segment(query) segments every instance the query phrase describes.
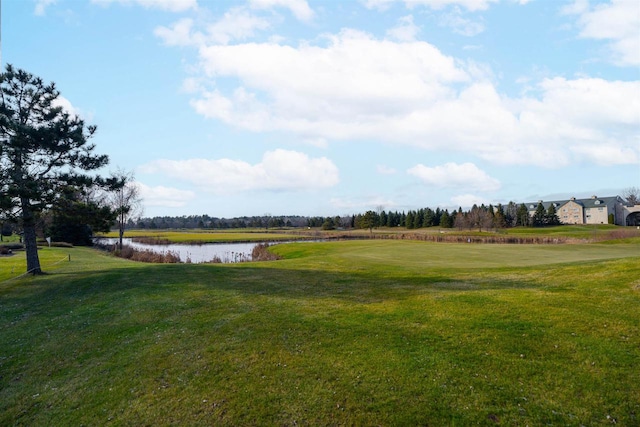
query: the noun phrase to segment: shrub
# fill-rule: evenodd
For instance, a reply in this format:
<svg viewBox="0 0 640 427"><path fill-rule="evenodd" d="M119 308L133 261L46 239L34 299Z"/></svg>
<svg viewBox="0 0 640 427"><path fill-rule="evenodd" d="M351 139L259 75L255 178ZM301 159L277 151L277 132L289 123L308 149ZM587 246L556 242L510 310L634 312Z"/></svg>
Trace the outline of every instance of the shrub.
<svg viewBox="0 0 640 427"><path fill-rule="evenodd" d="M267 243L262 243L255 246L252 251L252 261L264 261L277 260L281 258L269 250L270 245Z"/></svg>
<svg viewBox="0 0 640 427"><path fill-rule="evenodd" d="M125 246L121 249L117 249L113 251L116 256L134 261L152 263L181 263L180 258L178 253L170 251L163 253L159 253L149 250L138 250L129 246Z"/></svg>
<svg viewBox="0 0 640 427"><path fill-rule="evenodd" d="M8 243L1 245L0 244L0 249L3 248L14 251L17 250L22 250L24 249L24 245L21 243L16 243L18 242L14 243Z"/></svg>

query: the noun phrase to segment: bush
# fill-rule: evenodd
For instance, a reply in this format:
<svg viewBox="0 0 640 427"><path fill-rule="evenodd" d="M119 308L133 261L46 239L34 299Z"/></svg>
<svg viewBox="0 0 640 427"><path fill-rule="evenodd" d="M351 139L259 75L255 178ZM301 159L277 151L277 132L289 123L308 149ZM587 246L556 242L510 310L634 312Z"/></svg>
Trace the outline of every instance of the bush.
<svg viewBox="0 0 640 427"><path fill-rule="evenodd" d="M121 249L117 249L113 252L116 256L134 261L152 263L181 263L180 258L178 254L170 251L163 253L157 253L150 250L138 250L129 246L125 246Z"/></svg>
<svg viewBox="0 0 640 427"><path fill-rule="evenodd" d="M24 249L24 245L22 243L18 243L16 242L14 243L8 243L1 245L0 244L0 248L5 248L13 251L18 250L22 250Z"/></svg>
<svg viewBox="0 0 640 427"><path fill-rule="evenodd" d="M252 261L264 261L277 260L281 258L269 250L270 245L267 243L262 243L255 246L252 251Z"/></svg>

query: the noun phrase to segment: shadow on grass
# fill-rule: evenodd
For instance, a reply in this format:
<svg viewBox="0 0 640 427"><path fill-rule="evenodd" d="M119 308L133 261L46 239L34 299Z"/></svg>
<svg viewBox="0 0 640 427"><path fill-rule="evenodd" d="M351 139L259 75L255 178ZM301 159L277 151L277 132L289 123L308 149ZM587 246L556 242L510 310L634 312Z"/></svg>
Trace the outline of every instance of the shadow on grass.
<svg viewBox="0 0 640 427"><path fill-rule="evenodd" d="M284 263L245 265L155 265L105 261L100 264L64 267L45 276L21 280L18 287L0 290L0 403L0 425L78 425L101 421L132 425L157 425L177 418L193 425L292 425L296 423L314 425L450 425L487 425L497 413L505 425L570 424L596 424L602 417L601 407L626 407L625 412L617 411L622 424L635 425L637 345L618 338L621 332L631 337L637 318L633 297L621 306L631 314L626 322L619 301L610 300L604 317L591 311L604 302L578 299L568 311L566 301L531 305L527 295L511 304L478 291L529 289L545 286L536 274L560 275L571 269L586 275L607 272L612 263L598 263L592 268L559 266L543 272L541 268L488 271L443 269L383 276L379 271L323 271L319 269L291 269ZM602 319L625 326L611 335L602 326ZM428 306L420 296L432 293L438 301ZM587 408L579 421L559 413L572 414ZM566 391L571 388L580 391L579 399ZM597 360L597 370L584 360ZM570 334L582 326L582 334ZM544 418L557 413L557 419Z"/></svg>
<svg viewBox="0 0 640 427"><path fill-rule="evenodd" d="M523 289L541 286L525 278L507 274L498 274L494 278L480 277L470 277L469 272L457 277L455 273L434 271L419 275L392 277L381 277L375 273L357 272L330 272L318 270L303 270L268 267L181 264L177 265L140 264L132 268L114 268L102 271L59 272L53 271L23 286L30 288L30 292L20 292L21 297L33 298L39 301L47 301L66 296L76 299L106 293L135 293L160 296L164 293L173 293L186 291L227 292L239 295L266 296L289 299L330 298L363 304L406 299L419 294L434 292L470 292L500 289Z"/></svg>

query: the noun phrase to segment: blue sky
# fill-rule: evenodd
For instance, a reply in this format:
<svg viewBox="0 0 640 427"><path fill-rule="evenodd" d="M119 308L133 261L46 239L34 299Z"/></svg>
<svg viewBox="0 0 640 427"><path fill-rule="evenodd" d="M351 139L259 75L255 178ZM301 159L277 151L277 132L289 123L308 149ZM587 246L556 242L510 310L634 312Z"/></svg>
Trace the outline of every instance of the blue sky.
<svg viewBox="0 0 640 427"><path fill-rule="evenodd" d="M344 215L380 208L400 211L425 207L454 209L479 204L614 195L631 186L640 187L640 3L635 0L586 1L524 0L364 0L342 1L286 0L2 0L2 64L11 63L58 85L64 106L99 128L92 142L112 160L107 173L118 168L134 172L144 199L144 216L207 214L220 217L251 215Z"/></svg>

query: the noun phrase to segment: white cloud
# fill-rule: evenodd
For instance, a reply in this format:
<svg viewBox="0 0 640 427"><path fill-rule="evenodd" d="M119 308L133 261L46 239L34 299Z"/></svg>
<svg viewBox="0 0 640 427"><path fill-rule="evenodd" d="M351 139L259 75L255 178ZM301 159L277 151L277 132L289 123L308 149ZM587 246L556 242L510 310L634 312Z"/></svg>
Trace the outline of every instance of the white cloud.
<svg viewBox="0 0 640 427"><path fill-rule="evenodd" d="M155 29L154 33L157 37L161 38L166 45L171 46L202 46L206 44L227 44L233 41L244 40L254 37L257 31L268 29L271 25L267 19L253 15L247 9L241 8L233 8L225 13L221 18L204 26L203 30L196 30L194 20L186 18L177 21L169 27L160 26Z"/></svg>
<svg viewBox="0 0 640 427"><path fill-rule="evenodd" d="M389 167L385 165L377 165L376 168L377 173L383 175L393 175L397 173L397 170L393 168Z"/></svg>
<svg viewBox="0 0 640 427"><path fill-rule="evenodd" d="M309 141L374 139L391 143L411 145L431 150L444 149L463 152L500 164L531 164L549 167L560 167L576 161L590 161L594 158L584 154L588 149L605 144L612 149L634 154L626 159L637 159L640 155L637 130L640 126L640 82L609 81L595 78L555 78L529 83L530 89L525 96L514 98L499 93L493 83L491 70L484 66L446 56L431 44L419 41L401 42L377 39L368 34L353 30L344 30L337 35L326 35L324 44L303 43L296 47L269 43L252 43L206 46L199 50L202 72L199 94L192 101L193 108L203 116L254 132L285 131ZM215 82L229 77L238 82L230 89Z"/></svg>
<svg viewBox="0 0 640 427"><path fill-rule="evenodd" d="M91 121L94 115L89 112L84 111L76 107L66 98L60 95L52 102L54 107L60 107L67 113L72 117L79 118L86 121Z"/></svg>
<svg viewBox="0 0 640 427"><path fill-rule="evenodd" d="M38 16L44 16L46 13L46 8L56 3L58 1L56 0L37 0L36 3L34 10L34 14Z"/></svg>
<svg viewBox="0 0 640 427"><path fill-rule="evenodd" d="M270 9L276 7L281 7L289 9L297 19L304 21L308 21L312 20L314 16L314 12L309 6L306 0L249 0L250 5L255 8L264 9Z"/></svg>
<svg viewBox="0 0 640 427"><path fill-rule="evenodd" d="M462 207L463 210L471 208L474 204L479 206L483 204L487 206L492 203L490 200L476 195L470 194L463 194L461 195L455 196L451 198L451 202L452 206Z"/></svg>
<svg viewBox="0 0 640 427"><path fill-rule="evenodd" d="M387 8L395 2L399 2L404 3L407 8L413 8L417 6L422 6L437 10L450 6L458 6L471 11L485 10L489 8L490 4L499 2L501 0L364 0L364 3L367 8L374 9L379 9L383 10ZM528 0L520 0L520 4L525 4Z"/></svg>
<svg viewBox="0 0 640 427"><path fill-rule="evenodd" d="M609 3L604 3L591 7L585 0L579 0L562 10L566 13L579 15L578 24L581 29L579 37L601 40L607 40L613 56L611 60L616 64L622 66L640 66L640 3L636 0L613 0Z"/></svg>
<svg viewBox="0 0 640 427"><path fill-rule="evenodd" d="M170 46L181 46L198 45L205 42L202 34L192 34L193 23L193 19L185 18L174 23L169 27L160 26L154 30L154 34L163 40L164 44Z"/></svg>
<svg viewBox="0 0 640 427"><path fill-rule="evenodd" d="M265 153L260 163L253 165L243 161L226 159L211 160L207 159L172 160L156 160L139 168L142 173L161 173L174 179L186 181L196 185L207 191L220 194L232 194L237 192L259 190L279 191L286 190L303 190L325 188L334 186L340 181L337 167L327 157L311 158L303 153L279 149Z"/></svg>
<svg viewBox="0 0 640 427"><path fill-rule="evenodd" d="M429 167L419 164L407 170L407 173L418 178L426 185L441 188L462 188L470 190L485 191L497 191L501 186L499 181L491 177L472 163L465 163L461 164L451 163L447 163L441 166Z"/></svg>
<svg viewBox="0 0 640 427"><path fill-rule="evenodd" d="M398 25L395 27L387 31L387 36L393 39L400 41L408 42L415 41L420 29L414 22L412 15L408 15L399 19Z"/></svg>
<svg viewBox="0 0 640 427"><path fill-rule="evenodd" d="M640 157L636 151L629 147L621 147L611 144L604 144L602 145L576 145L571 147L571 149L578 157L583 159L588 162L604 166L620 165L627 164L636 164L640 163Z"/></svg>
<svg viewBox="0 0 640 427"><path fill-rule="evenodd" d="M475 21L462 17L462 14L459 8L455 8L453 12L444 14L439 19L440 25L449 27L456 33L469 37L477 35L484 31L485 28L483 22Z"/></svg>
<svg viewBox="0 0 640 427"><path fill-rule="evenodd" d="M52 103L54 107L60 107L71 116L80 117L80 111L74 107L68 99L60 95L55 99L54 99Z"/></svg>
<svg viewBox="0 0 640 427"><path fill-rule="evenodd" d="M405 114L421 103L428 103L448 94L451 90L447 84L468 80L469 76L456 63L453 58L443 55L433 46L424 42L400 43L375 39L367 34L353 30L346 30L337 35L327 36L328 47L305 44L295 47L264 43L227 46L210 46L200 50L203 70L213 78L230 76L240 78L241 84L231 96L216 92L207 93L194 105L201 114L233 123L244 122L243 117L261 112L265 116L260 128L287 128L292 131L307 130L315 134L323 128L327 129L325 137L332 138L353 134L353 128L379 118Z"/></svg>
<svg viewBox="0 0 640 427"><path fill-rule="evenodd" d="M190 201L196 197L195 193L191 191L180 190L175 188L160 186L148 186L142 183L138 182L137 185L140 191L140 194L145 206L171 207L172 208L185 206Z"/></svg>
<svg viewBox="0 0 640 427"><path fill-rule="evenodd" d="M343 198L332 198L330 201L331 206L338 210L349 212L362 212L368 210L376 210L380 209L387 210L397 205L394 201L382 196L370 196L368 197L359 197L347 199Z"/></svg>
<svg viewBox="0 0 640 427"><path fill-rule="evenodd" d="M208 35L207 39L215 43L219 43L226 44L233 40L244 40L253 37L257 30L264 30L270 27L270 23L265 19L254 15L242 8L234 8L224 14L223 18L212 24L208 25L207 30Z"/></svg>
<svg viewBox="0 0 640 427"><path fill-rule="evenodd" d="M138 5L150 9L158 9L173 12L180 12L197 8L197 0L91 0L92 3L106 6L115 3L119 3L125 5Z"/></svg>

